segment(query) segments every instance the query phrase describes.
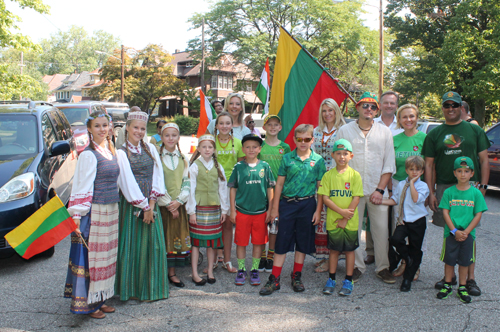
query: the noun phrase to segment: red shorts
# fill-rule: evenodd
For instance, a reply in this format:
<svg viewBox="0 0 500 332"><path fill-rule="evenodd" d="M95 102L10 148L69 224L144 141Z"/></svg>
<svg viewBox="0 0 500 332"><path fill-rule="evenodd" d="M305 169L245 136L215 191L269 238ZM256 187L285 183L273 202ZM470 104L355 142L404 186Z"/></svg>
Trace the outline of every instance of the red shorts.
<svg viewBox="0 0 500 332"><path fill-rule="evenodd" d="M239 246L247 246L249 243L250 234L251 236L253 245L265 245L268 241L268 228L266 222L266 213L261 214L257 215L248 215L237 211L236 219L236 223L234 239L234 243Z"/></svg>

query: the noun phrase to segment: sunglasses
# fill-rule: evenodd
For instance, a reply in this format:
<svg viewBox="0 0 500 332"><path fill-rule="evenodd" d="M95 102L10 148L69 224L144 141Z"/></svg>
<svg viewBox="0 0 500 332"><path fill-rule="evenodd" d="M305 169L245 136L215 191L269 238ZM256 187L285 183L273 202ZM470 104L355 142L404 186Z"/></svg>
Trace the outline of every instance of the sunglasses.
<svg viewBox="0 0 500 332"><path fill-rule="evenodd" d="M304 142L307 143L311 142L314 139L312 138L307 138L295 137L296 141L300 143Z"/></svg>
<svg viewBox="0 0 500 332"><path fill-rule="evenodd" d="M453 104L446 103L448 104L443 104L442 107L446 109L449 109L450 107L455 108L461 107L461 104L457 103L451 103Z"/></svg>
<svg viewBox="0 0 500 332"><path fill-rule="evenodd" d="M248 124L254 124L256 122L252 121L248 121Z"/></svg>
<svg viewBox="0 0 500 332"><path fill-rule="evenodd" d="M374 111L378 110L378 107L376 105L364 104L362 106L363 109L372 109L370 110Z"/></svg>

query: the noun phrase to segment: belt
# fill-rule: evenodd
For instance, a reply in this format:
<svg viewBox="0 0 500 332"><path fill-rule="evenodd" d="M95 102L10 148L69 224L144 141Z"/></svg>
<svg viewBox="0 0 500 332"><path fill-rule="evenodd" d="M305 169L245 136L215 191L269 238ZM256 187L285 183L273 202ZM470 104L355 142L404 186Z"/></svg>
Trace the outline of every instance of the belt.
<svg viewBox="0 0 500 332"><path fill-rule="evenodd" d="M281 197L287 201L287 202L291 202L292 201L296 202L304 200L309 199L315 196L316 195L310 195L312 196L300 197L291 197L283 196Z"/></svg>

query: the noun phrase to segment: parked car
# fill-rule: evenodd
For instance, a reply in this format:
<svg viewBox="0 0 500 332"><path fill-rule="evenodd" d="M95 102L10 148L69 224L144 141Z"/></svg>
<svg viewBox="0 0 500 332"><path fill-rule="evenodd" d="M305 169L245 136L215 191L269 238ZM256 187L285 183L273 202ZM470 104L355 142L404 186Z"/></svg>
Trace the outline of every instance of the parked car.
<svg viewBox="0 0 500 332"><path fill-rule="evenodd" d="M91 113L98 111L103 111L107 113L106 109L101 102L91 101L87 101L89 102L56 104L55 106L64 113L74 131L76 142L76 148L79 155L88 145L89 141L85 120L89 117ZM114 133L112 120L110 126L110 131L109 135L113 140Z"/></svg>
<svg viewBox="0 0 500 332"><path fill-rule="evenodd" d="M114 136L118 138L118 132L126 123L128 115L130 108L127 103L103 102L101 103L106 109L109 115L112 117L113 123Z"/></svg>
<svg viewBox="0 0 500 332"><path fill-rule="evenodd" d="M498 123L485 132L491 144L490 148L488 148L488 157L490 166L490 170L489 185L493 185L499 187L500 187L500 127L500 123Z"/></svg>
<svg viewBox="0 0 500 332"><path fill-rule="evenodd" d="M72 129L64 114L56 108L46 102L31 102L5 105L0 105L0 257L7 257L13 255L14 251L5 240L5 235L22 223L49 200L57 194L65 205L69 201L77 159L76 147ZM54 247L42 254L52 257Z"/></svg>
<svg viewBox="0 0 500 332"><path fill-rule="evenodd" d="M439 122L419 121L417 125L418 126L417 128L418 130L427 134L432 130L442 124L444 122Z"/></svg>

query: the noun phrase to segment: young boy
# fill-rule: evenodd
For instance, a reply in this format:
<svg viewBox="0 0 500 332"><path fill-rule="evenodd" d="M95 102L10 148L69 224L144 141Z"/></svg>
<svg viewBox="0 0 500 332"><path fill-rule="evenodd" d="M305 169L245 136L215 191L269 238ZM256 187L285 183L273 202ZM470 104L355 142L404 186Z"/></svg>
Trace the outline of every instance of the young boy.
<svg viewBox="0 0 500 332"><path fill-rule="evenodd" d="M358 236L358 228L359 220L357 206L363 194L363 187L360 174L356 171L349 167L349 162L352 158L352 147L349 141L345 139L340 139L334 143L332 156L337 166L324 174L318 192L318 196L322 195L323 202L327 207L327 215L326 228L328 236L329 262L329 277L323 290L324 294L328 295L332 294L336 285L336 271L340 253L344 253L346 258L346 276L339 294L345 296L352 294L353 284L352 277L354 268L355 260L354 250L359 247Z"/></svg>
<svg viewBox="0 0 500 332"><path fill-rule="evenodd" d="M268 241L267 223L271 220L271 210L273 195L273 188L276 183L269 165L265 161L260 161L257 157L261 150L262 138L254 134L248 134L242 138L242 149L246 156L244 160L237 163L234 167L228 183L230 190L230 221L236 224L234 242L237 246L238 271L235 280L235 285L245 285L247 274L245 266L246 247L249 243L249 239L251 234L253 247L252 258L252 265L250 273L250 285L260 285L260 280L258 269L262 249Z"/></svg>
<svg viewBox="0 0 500 332"><path fill-rule="evenodd" d="M301 272L306 254L315 253L315 226L320 220L320 214L322 206L322 200L320 195L316 204L315 196L317 187L326 170L323 158L310 149L313 142L313 126L308 124L302 124L296 127L294 134L294 141L297 146L295 150L285 155L282 159L278 173L278 178L275 190L271 216L273 220L279 217L280 222L276 242L276 248L272 272L267 283L260 291L260 295L269 295L280 288L280 276L287 252L295 252L294 268L292 274L292 287L295 292L303 292L305 288L301 280Z"/></svg>
<svg viewBox="0 0 500 332"><path fill-rule="evenodd" d="M474 165L472 160L468 157L458 157L454 163L454 174L457 179L458 183L444 191L442 199L438 207L443 209L443 216L446 223L444 230L444 242L441 259L445 264L445 282L443 287L437 295L437 299L446 299L452 292L451 284L454 273L454 267L458 262L459 268L459 287L457 295L463 303L471 303L471 298L468 293L466 286L468 269L469 265L475 262L475 228L478 224L482 216L482 212L487 211L486 203L482 194L478 189L470 185L469 181L474 176Z"/></svg>
<svg viewBox="0 0 500 332"><path fill-rule="evenodd" d="M408 177L396 186L390 199L383 199L382 204L387 205L399 205L395 210L395 215L397 223L396 228L390 239L390 245L396 248L397 258L394 263L393 270L402 258L406 261L406 267L403 276L403 281L400 287L400 291L407 292L411 290L411 284L420 265L423 253L421 249L426 229L426 217L428 213L424 205L425 201L429 195L429 190L427 185L420 178L424 172L425 163L422 157L418 156L409 156L405 162L405 170ZM405 240L408 238L408 246Z"/></svg>
<svg viewBox="0 0 500 332"><path fill-rule="evenodd" d="M266 132L266 137L259 155L259 159L267 162L271 168L274 178L277 179L279 166L284 155L291 152L290 146L278 139L278 135L282 128L281 123L281 119L276 115L269 114L265 118L263 127ZM275 248L276 236L278 229L278 220L276 219L269 222L269 248L266 255L265 247L262 253L259 265L259 272L272 272Z"/></svg>

